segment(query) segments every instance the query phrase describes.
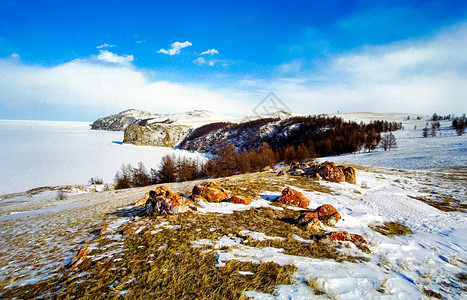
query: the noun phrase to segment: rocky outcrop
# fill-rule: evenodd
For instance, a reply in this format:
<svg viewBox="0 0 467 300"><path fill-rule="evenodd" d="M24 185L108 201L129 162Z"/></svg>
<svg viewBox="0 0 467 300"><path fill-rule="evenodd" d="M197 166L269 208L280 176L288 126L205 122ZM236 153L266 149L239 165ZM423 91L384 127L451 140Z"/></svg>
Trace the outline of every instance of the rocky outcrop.
<svg viewBox="0 0 467 300"><path fill-rule="evenodd" d="M278 200L281 203L288 205L295 205L304 208L308 207L310 203L309 199L308 199L300 192L293 189L289 187L286 187L282 192Z"/></svg>
<svg viewBox="0 0 467 300"><path fill-rule="evenodd" d="M155 191L149 191L149 197L146 202L145 207L145 212L147 216L151 216L157 213L163 213L172 214L183 213L191 210L191 202L187 199L182 197L175 193L171 191L165 186L158 186Z"/></svg>
<svg viewBox="0 0 467 300"><path fill-rule="evenodd" d="M192 197L195 199L200 198L208 202L215 202L217 203L222 201L228 198L229 196L227 192L220 186L212 182L206 182L204 183L199 185L195 185L193 188L192 193Z"/></svg>
<svg viewBox="0 0 467 300"><path fill-rule="evenodd" d="M101 118L92 123L91 129L96 130L121 131L125 130L128 126L149 118L154 118L160 115L149 112L138 110L133 109L129 109L113 115Z"/></svg>
<svg viewBox="0 0 467 300"><path fill-rule="evenodd" d="M143 125L135 124L128 126L125 130L123 143L132 144L142 146L171 147L175 147L192 131L192 127L184 125L180 125L157 123Z"/></svg>
<svg viewBox="0 0 467 300"><path fill-rule="evenodd" d="M346 177L345 176L343 172L332 162L325 162L321 164L314 164L309 167L305 172L306 175L314 177L317 177L316 174L320 175L321 178L325 180L338 183L341 182L345 182Z"/></svg>

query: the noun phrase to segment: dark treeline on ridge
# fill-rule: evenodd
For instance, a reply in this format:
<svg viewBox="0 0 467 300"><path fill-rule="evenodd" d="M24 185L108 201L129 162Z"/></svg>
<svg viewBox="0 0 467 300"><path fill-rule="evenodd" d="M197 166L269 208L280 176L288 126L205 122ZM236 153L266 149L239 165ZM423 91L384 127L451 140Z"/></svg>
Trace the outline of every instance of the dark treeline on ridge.
<svg viewBox="0 0 467 300"><path fill-rule="evenodd" d="M208 144L212 145L210 149L214 156L205 163L183 157L165 156L162 160L158 169L151 169L150 173L145 171L144 166L140 165L136 169L129 166L122 166L122 170L116 173L115 182L117 187L123 188L153 184L185 181L203 178L214 178L259 171L265 167L272 166L280 162L290 163L294 161L304 162L315 158L357 152L362 150L371 151L377 148L381 140L381 133L394 131L402 129L402 123L383 121L373 121L367 124L345 121L341 118L324 116L309 116L305 117L295 117L283 120L272 118L255 120L238 124L223 122L213 123L197 128L182 142L180 148L192 150L193 145ZM265 132L265 128L269 128L268 134L260 134Z"/></svg>

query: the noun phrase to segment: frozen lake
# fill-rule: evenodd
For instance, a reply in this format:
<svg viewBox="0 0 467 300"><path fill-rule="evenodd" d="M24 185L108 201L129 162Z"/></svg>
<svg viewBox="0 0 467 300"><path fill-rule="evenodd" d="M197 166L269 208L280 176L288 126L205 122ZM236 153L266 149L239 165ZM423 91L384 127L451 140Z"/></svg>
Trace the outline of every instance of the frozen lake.
<svg viewBox="0 0 467 300"><path fill-rule="evenodd" d="M148 170L158 167L160 160L164 155L173 153L194 158L203 158L201 155L168 148L146 147L127 145L121 145L124 132L91 131L88 122L63 122L0 120L0 195L5 194L24 191L32 188L44 186L71 185L87 184L91 177L98 177L111 184L115 174L121 165L130 163L135 167L140 160Z"/></svg>

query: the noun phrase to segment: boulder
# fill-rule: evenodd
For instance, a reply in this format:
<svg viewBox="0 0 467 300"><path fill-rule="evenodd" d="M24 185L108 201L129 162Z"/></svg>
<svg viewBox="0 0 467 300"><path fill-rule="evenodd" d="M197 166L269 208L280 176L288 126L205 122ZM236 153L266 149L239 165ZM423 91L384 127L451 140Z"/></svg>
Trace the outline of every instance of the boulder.
<svg viewBox="0 0 467 300"><path fill-rule="evenodd" d="M144 125L134 124L130 125L125 129L123 143L127 143L141 146L172 147L176 146L192 131L192 127L184 125L180 125L160 123L153 123Z"/></svg>
<svg viewBox="0 0 467 300"><path fill-rule="evenodd" d="M345 181L352 184L356 184L356 174L355 169L351 167L339 166L338 167L343 173L345 177Z"/></svg>
<svg viewBox="0 0 467 300"><path fill-rule="evenodd" d="M343 172L332 162L325 162L321 164L314 164L308 168L305 172L306 175L309 175L316 178L316 174L319 174L322 179L333 182L337 182L337 183L346 181L345 180L345 176Z"/></svg>
<svg viewBox="0 0 467 300"><path fill-rule="evenodd" d="M278 200L281 203L289 205L296 205L303 208L307 208L310 203L309 199L308 199L300 192L293 189L289 187L286 187L282 192Z"/></svg>
<svg viewBox="0 0 467 300"><path fill-rule="evenodd" d="M279 176L284 176L288 174L284 171L286 170L282 170L276 175Z"/></svg>
<svg viewBox="0 0 467 300"><path fill-rule="evenodd" d="M323 205L318 207L314 212L318 215L318 219L328 226L334 226L341 217L336 208L329 204L325 204Z"/></svg>
<svg viewBox="0 0 467 300"><path fill-rule="evenodd" d="M263 168L262 167L261 172L266 172L271 170L271 167L269 166L267 166Z"/></svg>
<svg viewBox="0 0 467 300"><path fill-rule="evenodd" d="M212 182L206 182L202 184L194 186L192 192L193 198L198 198L200 197L205 200L209 202L215 202L217 203L222 201L228 198L229 196L227 192L220 186Z"/></svg>
<svg viewBox="0 0 467 300"><path fill-rule="evenodd" d="M252 200L247 197L241 196L233 196L228 199L225 201L232 203L239 204L250 205Z"/></svg>
<svg viewBox="0 0 467 300"><path fill-rule="evenodd" d="M191 202L187 199L182 197L175 193L169 190L169 188L163 185L157 187L154 191L150 191L148 200L146 202L145 211L147 216L151 216L155 213L162 213L175 214L190 211Z"/></svg>
<svg viewBox="0 0 467 300"><path fill-rule="evenodd" d="M305 226L308 229L315 230L315 231L323 229L322 228L321 224L319 221L317 213L313 212L306 212L301 214L297 220L297 224L301 226Z"/></svg>
<svg viewBox="0 0 467 300"><path fill-rule="evenodd" d="M341 232L334 232L328 233L321 237L320 241L325 242L351 242L356 245L361 246L363 244L367 244L367 242L361 235L355 234L351 234L345 231Z"/></svg>

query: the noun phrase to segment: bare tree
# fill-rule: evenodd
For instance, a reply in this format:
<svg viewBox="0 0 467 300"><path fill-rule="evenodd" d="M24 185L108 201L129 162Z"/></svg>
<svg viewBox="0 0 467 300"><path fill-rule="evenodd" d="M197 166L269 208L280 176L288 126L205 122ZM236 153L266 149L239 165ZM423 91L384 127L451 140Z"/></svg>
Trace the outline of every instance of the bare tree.
<svg viewBox="0 0 467 300"><path fill-rule="evenodd" d="M384 134L381 140L381 149L382 147L385 151L397 148L397 142L395 137L392 132L391 132Z"/></svg>

